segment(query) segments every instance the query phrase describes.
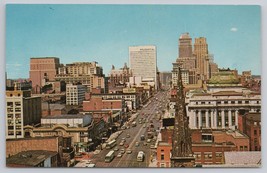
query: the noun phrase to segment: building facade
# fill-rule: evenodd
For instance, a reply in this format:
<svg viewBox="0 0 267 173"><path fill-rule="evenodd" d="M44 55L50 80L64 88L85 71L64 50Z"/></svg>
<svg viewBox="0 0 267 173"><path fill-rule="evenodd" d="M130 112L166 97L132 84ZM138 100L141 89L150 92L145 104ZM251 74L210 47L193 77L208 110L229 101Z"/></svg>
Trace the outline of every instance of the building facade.
<svg viewBox="0 0 267 173"><path fill-rule="evenodd" d="M39 58L31 58L30 61L30 79L32 83L33 92L36 93L40 93L41 91L42 86L44 86L46 81L53 81L55 77L58 72L58 68L60 65L60 59L55 57L41 57Z"/></svg>
<svg viewBox="0 0 267 173"><path fill-rule="evenodd" d="M82 104L82 103L85 99L85 97L86 87L82 85L79 85L67 84L66 89L66 105L78 105Z"/></svg>
<svg viewBox="0 0 267 173"><path fill-rule="evenodd" d="M19 138L23 138L24 136L23 126L26 125L31 125L40 123L42 111L41 106L41 97L31 97L31 92L29 91L23 91L14 89L16 90L12 91L6 91L6 139Z"/></svg>
<svg viewBox="0 0 267 173"><path fill-rule="evenodd" d="M204 128L219 129L238 129L238 115L239 111L244 110L248 112L261 112L261 96L258 94L248 93L246 94L242 92L232 91L218 91L220 92L204 93L198 93L194 94L188 98L187 113L189 117L189 127L192 129L200 129Z"/></svg>
<svg viewBox="0 0 267 173"><path fill-rule="evenodd" d="M239 129L247 135L249 136L250 140L250 151L261 151L261 114L259 113L250 113L248 112L244 114L245 115L239 114Z"/></svg>
<svg viewBox="0 0 267 173"><path fill-rule="evenodd" d="M148 45L146 46L133 46L129 47L129 56L130 68L132 71L132 75L136 77L148 78L152 78L154 80L155 84L155 89L157 89L157 55L156 46Z"/></svg>
<svg viewBox="0 0 267 173"><path fill-rule="evenodd" d="M195 38L194 49L194 54L196 57L196 63L198 71L202 80L205 80L209 79L210 74L209 73L209 58L208 45L205 37L201 37L199 38Z"/></svg>
<svg viewBox="0 0 267 173"><path fill-rule="evenodd" d="M126 63L125 63L123 68L117 69L115 69L115 66L112 66L112 68L109 74L109 83L110 87L114 87L123 85L125 86L128 81L129 83L129 78L132 77L132 73L129 67L128 68Z"/></svg>

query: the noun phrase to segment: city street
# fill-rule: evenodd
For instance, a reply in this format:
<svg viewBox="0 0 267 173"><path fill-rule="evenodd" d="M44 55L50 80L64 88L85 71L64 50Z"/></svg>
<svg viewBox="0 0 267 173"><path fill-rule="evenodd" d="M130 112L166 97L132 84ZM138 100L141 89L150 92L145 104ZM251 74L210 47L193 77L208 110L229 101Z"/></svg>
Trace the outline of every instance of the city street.
<svg viewBox="0 0 267 173"><path fill-rule="evenodd" d="M164 100L167 96L167 92L158 92L155 96L151 98L147 105L145 105L142 109L137 111L138 115L136 119L136 128L129 125L130 129L121 130L123 131L119 137L116 140L117 145L111 149L104 149L98 154L93 155L91 159L93 163L95 163L97 167L148 167L152 159L156 154L156 150L152 147L155 145L156 139L158 133L156 130L160 128L160 121L156 115L161 111L159 108L160 106L163 110L166 103L162 103L161 100ZM115 158L109 163L105 163L105 156L110 150L114 150L114 148L118 148L119 150L115 152ZM154 125L153 133L155 134L153 139L148 143L147 142L147 128L150 124ZM137 162L137 155L139 151L143 151L145 153L144 162ZM118 154L123 147L125 151L130 150L133 152L129 154L125 152L119 159L117 156ZM126 141L123 146L119 145L123 137ZM146 122L142 121L141 125L139 122L139 118L144 118ZM145 135L145 140L141 141L140 136ZM125 144L129 144L129 148L125 148ZM139 146L136 146L136 142L139 142ZM126 138L128 133L131 137ZM144 145L145 142L147 145Z"/></svg>

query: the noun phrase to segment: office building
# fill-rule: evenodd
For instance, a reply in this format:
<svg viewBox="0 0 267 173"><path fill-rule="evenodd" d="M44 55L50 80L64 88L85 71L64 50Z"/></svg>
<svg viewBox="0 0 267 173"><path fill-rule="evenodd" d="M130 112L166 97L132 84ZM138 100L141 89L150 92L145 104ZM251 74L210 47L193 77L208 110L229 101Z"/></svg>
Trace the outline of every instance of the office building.
<svg viewBox="0 0 267 173"><path fill-rule="evenodd" d="M82 103L85 99L85 97L86 87L82 85L78 84L77 85L71 84L67 84L66 89L66 105L77 105L82 104Z"/></svg>
<svg viewBox="0 0 267 173"><path fill-rule="evenodd" d="M45 82L49 81L53 81L55 77L58 72L58 69L60 65L60 59L55 57L42 57L38 58L31 58L30 61L30 80L32 83L33 92L35 93L39 93L41 92L41 88L45 85Z"/></svg>
<svg viewBox="0 0 267 173"><path fill-rule="evenodd" d="M41 108L41 97L31 97L31 93L30 91L26 91L16 90L16 85L14 91L6 91L6 139L19 138L23 138L24 136L23 126L27 125L31 125L40 123L42 111Z"/></svg>
<svg viewBox="0 0 267 173"><path fill-rule="evenodd" d="M152 46L148 45L149 46L133 46L129 47L129 56L130 68L132 71L132 76L135 77L142 77L142 79L148 78L152 78L154 80L155 84L154 88L157 90L158 85L157 82L157 55L156 46Z"/></svg>

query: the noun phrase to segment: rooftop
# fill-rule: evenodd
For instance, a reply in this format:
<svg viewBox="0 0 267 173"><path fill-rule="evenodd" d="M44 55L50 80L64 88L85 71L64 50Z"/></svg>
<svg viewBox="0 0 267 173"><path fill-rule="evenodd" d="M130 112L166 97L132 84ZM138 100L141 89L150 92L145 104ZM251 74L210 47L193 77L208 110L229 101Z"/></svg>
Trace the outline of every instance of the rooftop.
<svg viewBox="0 0 267 173"><path fill-rule="evenodd" d="M77 114L67 114L65 115L56 115L43 117L42 119L68 119L79 118L83 118L87 115ZM92 115L88 115L86 116L90 116Z"/></svg>
<svg viewBox="0 0 267 173"><path fill-rule="evenodd" d="M6 163L7 165L11 164L29 166L35 166L42 162L48 158L57 155L57 152L52 151L38 150L31 150L29 151L24 151L10 157L6 159Z"/></svg>
<svg viewBox="0 0 267 173"><path fill-rule="evenodd" d="M254 165L258 167L260 167L261 163L261 152L257 151L251 151L245 152L247 151L244 151L240 152L224 152L225 158L225 164L236 165Z"/></svg>

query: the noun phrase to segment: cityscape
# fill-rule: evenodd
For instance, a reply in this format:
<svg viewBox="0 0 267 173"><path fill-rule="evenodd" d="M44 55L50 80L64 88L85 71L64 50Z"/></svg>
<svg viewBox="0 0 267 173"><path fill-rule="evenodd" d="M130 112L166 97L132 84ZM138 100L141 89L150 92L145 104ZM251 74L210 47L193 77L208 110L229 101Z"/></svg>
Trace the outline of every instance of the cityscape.
<svg viewBox="0 0 267 173"><path fill-rule="evenodd" d="M177 44L169 49L176 49L177 54L168 62L167 54L162 56L162 48L159 43L148 40L149 44L133 42L120 50L106 48L107 51L126 52L128 57L103 61L98 58L92 58L88 61L82 58L75 58L65 64L64 57L37 54L20 61L26 62L21 66L17 60L7 60L6 69L6 114L5 118L6 154L6 167L43 167L130 168L218 168L226 167L235 168L261 167L261 79L259 62L256 62L259 49L247 46L247 52L251 48L256 59L251 58L251 62L238 65L226 64L232 60L235 64L237 55L230 55L218 58L212 48L217 47L230 54L231 51L224 47L220 47L221 42L209 43L210 37L203 32L198 36L190 29L189 25L182 31L176 33L176 37L170 39ZM131 12L132 8L150 10L152 19L152 13L156 13L155 9L160 8L162 13L176 6L158 6L148 5L126 6L100 5L93 8L119 9ZM26 9L31 5L9 5L7 9L7 35L17 32L13 28L14 9ZM42 7L49 12L60 11L61 5L39 5L31 9ZM7 57L13 48L11 43L14 38L8 35L7 40ZM257 6L240 7L231 10L235 11L243 8L260 11ZM239 28L231 26L229 34L237 33ZM187 6L177 6L177 8L185 9L192 8ZM18 74L20 68L30 68ZM62 44L55 49L64 49ZM10 69L12 64L19 69ZM195 7L202 11L203 6ZM241 41L237 48L242 48ZM241 36L246 37L246 33Z"/></svg>

